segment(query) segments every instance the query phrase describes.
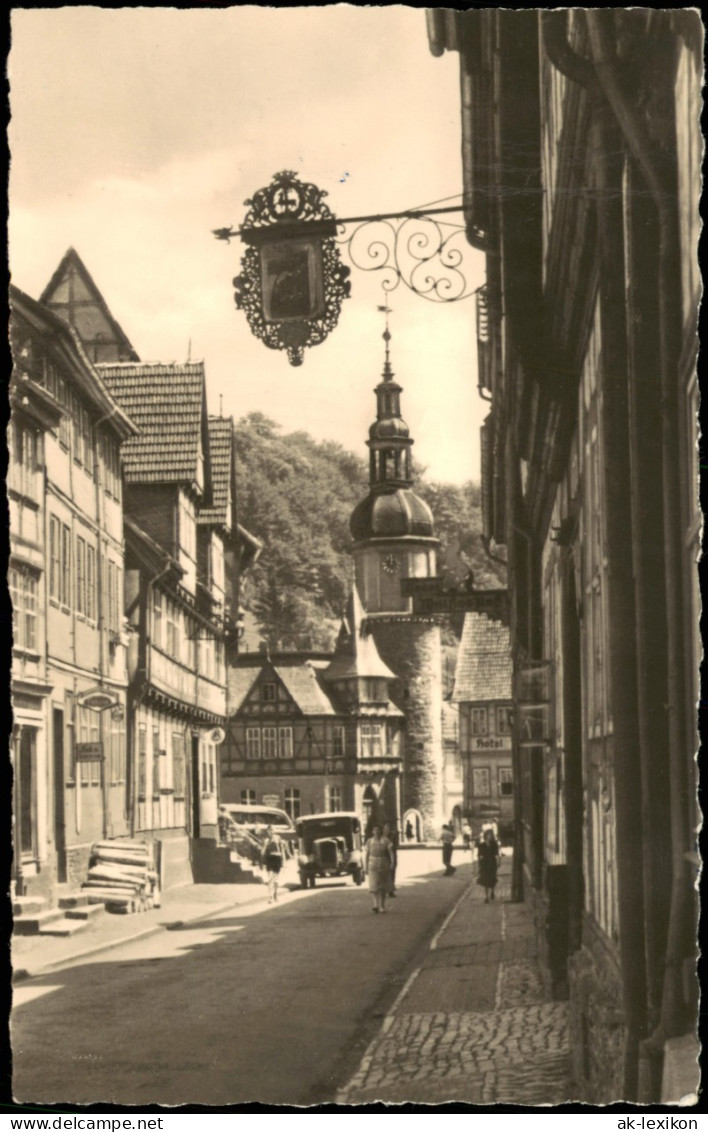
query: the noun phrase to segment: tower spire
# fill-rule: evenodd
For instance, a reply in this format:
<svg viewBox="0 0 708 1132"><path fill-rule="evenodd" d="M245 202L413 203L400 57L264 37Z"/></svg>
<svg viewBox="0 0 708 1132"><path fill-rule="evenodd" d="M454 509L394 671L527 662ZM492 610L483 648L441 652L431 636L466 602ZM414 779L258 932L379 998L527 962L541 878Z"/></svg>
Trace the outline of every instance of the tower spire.
<svg viewBox="0 0 708 1132"><path fill-rule="evenodd" d="M385 314L385 330L382 336L385 343L385 358L382 376L385 381L390 381L393 377L393 373L390 362L390 342L392 337L389 326L389 314L392 313L388 305L388 297L386 297L386 301L384 306L378 306L378 311Z"/></svg>
<svg viewBox="0 0 708 1132"><path fill-rule="evenodd" d="M377 308L386 318L385 330L382 336L385 344L385 356L381 380L375 389L377 404L377 419L369 430L370 466L370 487L375 490L389 491L398 487L408 486L412 483L410 450L413 442L409 435L409 430L400 413L400 395L403 389L395 380L391 365L390 350L391 333L389 323L390 310L387 300L385 305Z"/></svg>

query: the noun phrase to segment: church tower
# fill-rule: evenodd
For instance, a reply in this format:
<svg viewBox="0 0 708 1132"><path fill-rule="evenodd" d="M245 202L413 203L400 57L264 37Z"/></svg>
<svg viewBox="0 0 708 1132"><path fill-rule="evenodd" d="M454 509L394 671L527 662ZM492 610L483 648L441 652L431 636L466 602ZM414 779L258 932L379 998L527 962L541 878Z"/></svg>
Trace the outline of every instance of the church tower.
<svg viewBox="0 0 708 1132"><path fill-rule="evenodd" d="M384 339L386 348L382 379L376 388L377 418L369 431L370 471L368 496L355 507L350 520L356 585L362 601L367 627L373 635L380 657L396 676L390 696L405 715L401 820L410 815L414 829L418 818L424 835L437 837L444 817L442 810L443 776L441 643L439 626L434 618L412 614L412 600L401 593L402 579L436 576L437 541L430 507L414 493L410 454L413 443L400 411L401 386L394 380L389 353L390 334L387 323Z"/></svg>

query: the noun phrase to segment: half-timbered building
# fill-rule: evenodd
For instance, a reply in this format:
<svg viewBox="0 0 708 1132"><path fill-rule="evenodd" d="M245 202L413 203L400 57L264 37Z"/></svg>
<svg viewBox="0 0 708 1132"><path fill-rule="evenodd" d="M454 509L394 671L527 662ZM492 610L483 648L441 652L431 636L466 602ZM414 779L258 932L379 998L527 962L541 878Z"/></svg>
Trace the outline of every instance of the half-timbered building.
<svg viewBox="0 0 708 1132"><path fill-rule="evenodd" d="M696 338L701 139L699 121L703 34L698 12L641 9L429 11L430 50L459 52L465 217L468 240L486 254L486 283L478 297L478 383L491 408L481 438L485 537L507 546L516 725L512 749L517 809L514 896L531 898L537 911L538 937L552 991L570 997L575 1075L583 1098L597 1103L619 1099L657 1101L685 1037L689 1089L695 1088L696 809L694 760L699 656L696 558L698 553Z"/></svg>

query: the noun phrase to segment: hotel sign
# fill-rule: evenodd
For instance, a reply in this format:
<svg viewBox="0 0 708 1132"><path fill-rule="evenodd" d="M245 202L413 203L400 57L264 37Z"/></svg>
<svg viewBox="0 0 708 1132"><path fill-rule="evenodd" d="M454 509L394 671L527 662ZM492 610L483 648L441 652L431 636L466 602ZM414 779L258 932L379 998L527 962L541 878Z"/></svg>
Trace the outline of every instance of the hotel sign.
<svg viewBox="0 0 708 1132"><path fill-rule="evenodd" d="M505 751L511 750L511 734L498 737L493 737L473 736L471 740L471 753Z"/></svg>
<svg viewBox="0 0 708 1132"><path fill-rule="evenodd" d="M508 589L476 590L472 588L444 588L442 578L408 578L401 581L402 595L413 599L413 614L439 615L467 612L480 612L507 625L509 621Z"/></svg>

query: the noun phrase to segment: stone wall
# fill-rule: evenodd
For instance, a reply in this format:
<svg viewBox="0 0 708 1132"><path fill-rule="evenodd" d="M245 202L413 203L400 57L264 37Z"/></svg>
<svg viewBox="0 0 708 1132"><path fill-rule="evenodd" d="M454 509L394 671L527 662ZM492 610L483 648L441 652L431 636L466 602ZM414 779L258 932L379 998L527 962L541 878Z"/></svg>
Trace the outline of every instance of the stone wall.
<svg viewBox="0 0 708 1132"><path fill-rule="evenodd" d="M598 1105L610 1104L622 1099L625 1037L624 1016L622 1010L622 984L618 965L611 953L611 945L600 939L598 931L586 917L583 929L584 940L582 948L570 955L568 966L570 1034L573 1077L580 1090L579 1100Z"/></svg>
<svg viewBox="0 0 708 1132"><path fill-rule="evenodd" d="M443 810L442 681L440 628L436 624L404 618L397 621L369 621L381 657L398 678L391 687L392 699L405 715L405 747L401 805L403 813L410 808L419 810L423 818L425 837L438 839L444 817Z"/></svg>

